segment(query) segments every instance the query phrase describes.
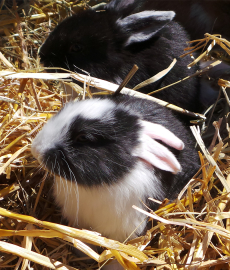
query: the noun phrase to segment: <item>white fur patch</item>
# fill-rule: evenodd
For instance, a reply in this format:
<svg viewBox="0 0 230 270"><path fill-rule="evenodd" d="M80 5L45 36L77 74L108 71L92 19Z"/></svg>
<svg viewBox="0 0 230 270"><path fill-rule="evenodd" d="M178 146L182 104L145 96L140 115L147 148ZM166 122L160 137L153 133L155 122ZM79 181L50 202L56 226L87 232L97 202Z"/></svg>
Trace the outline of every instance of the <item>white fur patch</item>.
<svg viewBox="0 0 230 270"><path fill-rule="evenodd" d="M45 152L55 146L56 143L61 143L62 139L65 138L68 131L70 125L77 116L80 116L87 120L90 119L100 119L106 116L107 121L109 118L109 113L116 105L114 102L108 99L91 99L83 101L69 103L63 108L61 113L50 119L36 137L33 142L31 149L33 156L38 159L39 162L42 163L42 157Z"/></svg>
<svg viewBox="0 0 230 270"><path fill-rule="evenodd" d="M162 188L160 182L153 173L153 171L149 169L148 165L139 160L134 169L116 184L109 186L93 187L85 188L74 182L67 181L56 176L55 178L54 193L56 201L61 208L64 216L75 226L81 228L94 230L100 233L104 236L121 241L123 241L131 234L132 234L131 238L133 238L141 233L144 229L146 225L146 221L141 224L141 222L145 219L145 215L133 209L131 205L135 205L141 208L145 208L141 201L146 199L146 196L155 198ZM132 232L137 228L137 229L133 235Z"/></svg>
<svg viewBox="0 0 230 270"><path fill-rule="evenodd" d="M114 102L108 99L90 99L82 101L75 103L71 103L68 107L68 105L63 109L65 110L63 114L68 115L69 119L70 118L76 117L78 115L79 115L86 119L99 119L104 116L108 111L112 109L116 106Z"/></svg>

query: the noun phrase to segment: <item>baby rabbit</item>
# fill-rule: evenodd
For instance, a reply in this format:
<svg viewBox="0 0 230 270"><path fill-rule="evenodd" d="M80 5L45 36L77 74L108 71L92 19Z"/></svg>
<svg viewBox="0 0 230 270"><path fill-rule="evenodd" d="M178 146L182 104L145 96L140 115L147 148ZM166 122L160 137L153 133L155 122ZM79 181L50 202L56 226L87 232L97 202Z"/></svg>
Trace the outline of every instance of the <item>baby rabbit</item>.
<svg viewBox="0 0 230 270"><path fill-rule="evenodd" d="M121 241L123 241L136 229L131 238L140 235L146 227L146 222L141 223L146 216L133 209L132 204L145 209L144 203L156 211L157 206L150 203L149 197L160 200L165 198L174 199L182 188L198 170L198 157L194 147L194 142L189 131L169 110L151 101L121 94L120 96L103 97L68 103L59 113L49 120L34 140L32 146L32 153L44 167L54 175L54 196L57 203L62 209L63 215L75 226L86 229L91 229L99 232L104 236Z"/></svg>
<svg viewBox="0 0 230 270"><path fill-rule="evenodd" d="M113 0L104 6L101 11L90 9L81 12L66 19L55 28L41 47L39 53L42 63L47 67L62 67L77 72L84 70L92 76L118 84L120 84L131 69L135 63L140 68L127 86L131 88L161 71L169 66L176 57L178 61L176 66L164 77L158 81L141 89L142 92L148 93L177 81L195 73L195 68L187 69L187 65L191 62L189 57L179 58L189 39L183 27L173 20L175 13L172 11L161 11L149 10L140 11L145 1L137 0ZM194 77L179 84L171 87L155 94L154 96L189 110L194 111L200 111L198 98L199 92L198 79Z"/></svg>

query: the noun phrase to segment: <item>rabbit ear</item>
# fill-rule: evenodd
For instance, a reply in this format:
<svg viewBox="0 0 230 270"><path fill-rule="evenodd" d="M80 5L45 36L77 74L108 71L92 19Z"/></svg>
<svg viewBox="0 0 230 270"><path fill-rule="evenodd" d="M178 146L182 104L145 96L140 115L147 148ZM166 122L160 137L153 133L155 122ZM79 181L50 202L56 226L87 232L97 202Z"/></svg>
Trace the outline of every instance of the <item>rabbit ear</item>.
<svg viewBox="0 0 230 270"><path fill-rule="evenodd" d="M119 18L116 23L124 32L129 33L129 36L124 46L128 46L134 43L138 43L147 41L151 38L159 31L170 21L174 18L175 14L175 12L171 11L156 11L150 10L152 11L144 11L140 12L127 16L123 18Z"/></svg>
<svg viewBox="0 0 230 270"><path fill-rule="evenodd" d="M143 128L143 132L151 138L160 140L166 144L178 150L183 150L184 146L184 144L182 140L181 140L177 137L170 131L161 125L159 124L155 124L151 122L141 120L141 125Z"/></svg>
<svg viewBox="0 0 230 270"><path fill-rule="evenodd" d="M136 156L144 160L154 166L162 170L169 171L175 174L181 171L181 166L174 155L167 148L153 139L158 139L167 144L179 150L183 150L184 146L183 142L179 139L171 132L162 126L158 124L154 124L150 122L145 121L141 121L141 124L143 127L140 139L140 144L136 150L134 151L133 156Z"/></svg>

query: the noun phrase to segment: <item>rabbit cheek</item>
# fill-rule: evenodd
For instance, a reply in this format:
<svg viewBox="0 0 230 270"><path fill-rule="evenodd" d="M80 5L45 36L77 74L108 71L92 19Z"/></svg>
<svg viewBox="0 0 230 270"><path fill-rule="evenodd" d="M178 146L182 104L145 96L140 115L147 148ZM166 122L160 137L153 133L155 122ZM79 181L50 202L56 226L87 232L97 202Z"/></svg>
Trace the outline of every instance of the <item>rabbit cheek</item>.
<svg viewBox="0 0 230 270"><path fill-rule="evenodd" d="M76 178L74 172L74 167L73 163L69 159L64 148L62 147L57 147L53 148L52 148L46 151L43 157L43 162L45 165L47 170L54 174L59 176L62 178L67 179L72 181L77 179Z"/></svg>

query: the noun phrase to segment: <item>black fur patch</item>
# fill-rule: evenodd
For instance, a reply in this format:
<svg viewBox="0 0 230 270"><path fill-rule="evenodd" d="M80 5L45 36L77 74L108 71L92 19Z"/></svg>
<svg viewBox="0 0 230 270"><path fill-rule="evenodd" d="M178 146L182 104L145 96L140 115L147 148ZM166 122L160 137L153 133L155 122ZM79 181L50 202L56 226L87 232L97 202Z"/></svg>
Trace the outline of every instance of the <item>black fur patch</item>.
<svg viewBox="0 0 230 270"><path fill-rule="evenodd" d="M44 162L49 170L62 177L70 180L71 181L76 181L80 184L86 186L92 186L106 184L113 184L118 181L135 166L136 158L132 156L132 151L138 143L138 136L140 128L138 121L138 117L133 114L128 112L125 108L117 108L114 113L113 118L109 117L109 121L97 119L86 119L80 116L74 118L68 132L62 141L52 149L50 149L45 153ZM83 136L84 139L78 140L79 136Z"/></svg>

